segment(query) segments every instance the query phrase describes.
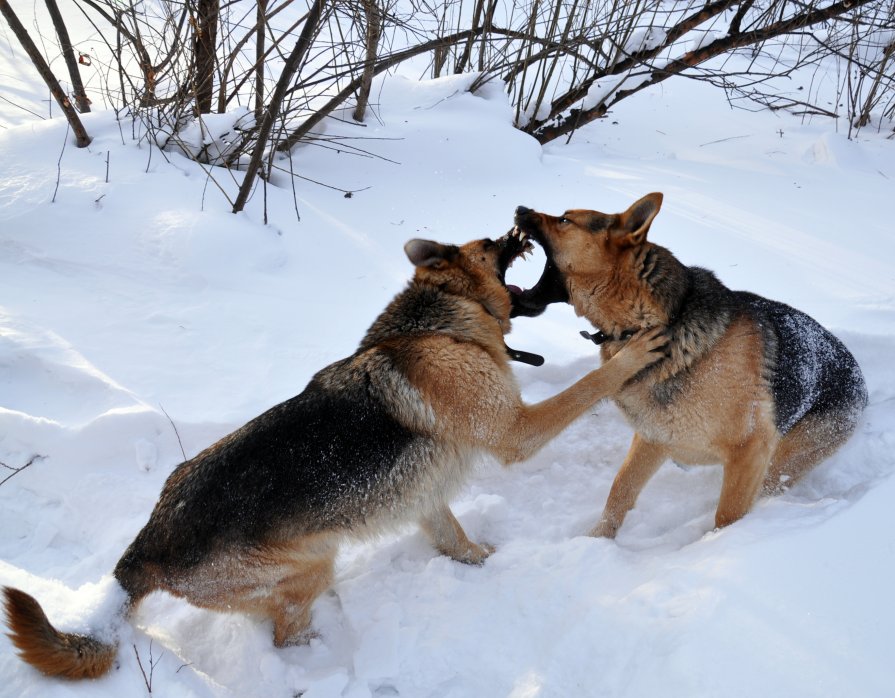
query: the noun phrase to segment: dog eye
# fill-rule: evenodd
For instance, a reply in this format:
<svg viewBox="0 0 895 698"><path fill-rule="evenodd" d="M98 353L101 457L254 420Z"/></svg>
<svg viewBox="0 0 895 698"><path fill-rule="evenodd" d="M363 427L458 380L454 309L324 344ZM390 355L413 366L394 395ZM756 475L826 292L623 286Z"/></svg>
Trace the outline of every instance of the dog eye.
<svg viewBox="0 0 895 698"><path fill-rule="evenodd" d="M559 224L563 224L570 223L571 221L565 217L560 217L559 221L558 222Z"/></svg>

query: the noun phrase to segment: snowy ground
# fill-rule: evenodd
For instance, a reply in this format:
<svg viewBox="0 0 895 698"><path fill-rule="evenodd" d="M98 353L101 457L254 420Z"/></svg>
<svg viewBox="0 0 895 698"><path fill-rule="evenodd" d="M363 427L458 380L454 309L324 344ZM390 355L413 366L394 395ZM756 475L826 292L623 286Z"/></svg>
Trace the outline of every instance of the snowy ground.
<svg viewBox="0 0 895 698"><path fill-rule="evenodd" d="M507 231L518 203L556 213L573 206L619 211L648 191L664 191L666 201L650 235L688 263L713 268L726 283L793 304L834 330L856 354L870 386L870 407L853 441L786 495L761 502L745 519L722 531L711 531L721 469L662 466L613 542L583 537L598 515L632 433L612 405L601 405L532 459L508 472L486 462L453 507L471 537L498 546L483 568L469 568L435 554L413 526L375 542L348 545L340 557L335 587L314 608L319 638L308 647L276 650L264 621L200 611L161 594L148 599L123 639L117 669L100 681L77 685L46 679L16 659L7 638L0 637L0 697L145 696L138 655L157 696L455 697L682 696L891 696L895 609L888 596L895 573L895 370L895 243L889 211L895 176L895 142L865 130L859 141L847 141L828 120L805 123L778 114L730 112L722 95L702 85L672 80L577 134L572 143L543 147L510 127L511 112L500 92L466 93L467 77L419 83L395 76L380 84L377 114L363 130L338 124L332 132L378 139L356 143L377 158L303 146L294 159L300 175L358 192L351 197L302 180L267 190L271 225L263 226L259 192L246 213L234 217L219 190L197 164L139 146L108 112L86 117L94 141L86 151L63 145L67 128L0 103L0 462L12 467L42 457L0 486L0 582L35 593L58 626L79 631L104 597L109 571L150 512L166 474L182 459L178 435L188 456L301 388L318 368L352 352L367 326L412 273L401 247L412 236L455 242ZM546 366L517 370L527 400L544 398L574 381L597 362L594 348L577 336L587 325L563 306L537 319L517 319L510 345L546 355ZM6 52L0 61L20 104L40 105L44 95ZM510 275L529 284L541 270L537 260ZM237 186L226 174L214 174L232 196Z"/></svg>

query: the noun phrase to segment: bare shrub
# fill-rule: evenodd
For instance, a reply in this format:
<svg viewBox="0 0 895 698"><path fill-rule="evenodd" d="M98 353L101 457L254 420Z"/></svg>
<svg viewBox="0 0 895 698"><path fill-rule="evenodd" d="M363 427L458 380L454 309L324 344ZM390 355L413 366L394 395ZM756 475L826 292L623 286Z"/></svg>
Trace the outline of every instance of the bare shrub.
<svg viewBox="0 0 895 698"><path fill-rule="evenodd" d="M514 109L516 126L544 143L571 135L580 127L606 115L619 102L673 76L704 80L728 91L731 102L809 115L847 118L849 136L873 123L880 127L895 114L895 0L718 0L714 2L648 0L243 0L80 0L78 6L96 29L93 53L105 68L102 99L140 124L139 135L164 149L175 149L206 165L244 171L233 211L242 210L258 178L268 178L277 154L320 138L319 125L329 116L362 123L368 113L373 78L398 66L434 77L461 72L476 72L473 87L500 80ZM53 19L70 74L74 52L60 15ZM793 88L786 79L797 73L811 76L806 89Z"/></svg>

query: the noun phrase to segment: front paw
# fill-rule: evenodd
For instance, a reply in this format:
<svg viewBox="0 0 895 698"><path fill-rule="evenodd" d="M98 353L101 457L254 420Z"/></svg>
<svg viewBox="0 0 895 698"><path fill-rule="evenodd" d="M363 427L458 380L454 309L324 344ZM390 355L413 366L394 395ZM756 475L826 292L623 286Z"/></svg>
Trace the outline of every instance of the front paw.
<svg viewBox="0 0 895 698"><path fill-rule="evenodd" d="M599 537L611 539L615 539L618 529L618 525L615 525L604 519L599 522L589 533L590 537Z"/></svg>
<svg viewBox="0 0 895 698"><path fill-rule="evenodd" d="M497 549L488 543L478 544L470 542L465 550L459 552L459 554L452 553L448 553L451 558L464 564L479 566L483 565L485 559L491 555Z"/></svg>

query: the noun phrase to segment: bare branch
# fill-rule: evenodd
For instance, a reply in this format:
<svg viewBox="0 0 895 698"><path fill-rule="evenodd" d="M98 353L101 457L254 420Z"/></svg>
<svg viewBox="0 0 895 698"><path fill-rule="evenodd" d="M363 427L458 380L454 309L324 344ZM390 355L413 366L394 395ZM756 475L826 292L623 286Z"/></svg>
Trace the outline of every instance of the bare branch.
<svg viewBox="0 0 895 698"><path fill-rule="evenodd" d="M90 144L91 140L78 116L77 112L62 89L57 79L15 13L9 5L8 0L0 0L0 10L13 32L28 55L49 89L54 98L61 108L75 135L77 147L82 148Z"/></svg>
<svg viewBox="0 0 895 698"><path fill-rule="evenodd" d="M268 138L271 132L292 79L310 49L312 36L318 29L318 23L322 15L325 0L314 0L305 22L302 32L292 52L283 69L274 93L262 117L256 144L241 187L233 207L233 212L236 213L243 210L254 184L254 180L261 164Z"/></svg>
<svg viewBox="0 0 895 698"><path fill-rule="evenodd" d="M90 113L90 100L87 98L81 78L77 60L75 59L74 52L65 22L59 9L56 0L45 0L46 4L60 42L62 53L67 66L78 110L82 113Z"/></svg>
<svg viewBox="0 0 895 698"><path fill-rule="evenodd" d="M604 116L613 105L634 94L718 56L734 49L755 45L781 35L811 26L851 11L858 6L867 4L873 0L844 0L820 9L815 9L752 31L725 36L697 49L688 52L660 67L652 66L644 79L629 88L615 92L608 99L588 108L572 110L567 116L558 119L553 124L535 126L533 134L542 144L568 134L581 126ZM637 78L641 76L632 73L631 77Z"/></svg>

